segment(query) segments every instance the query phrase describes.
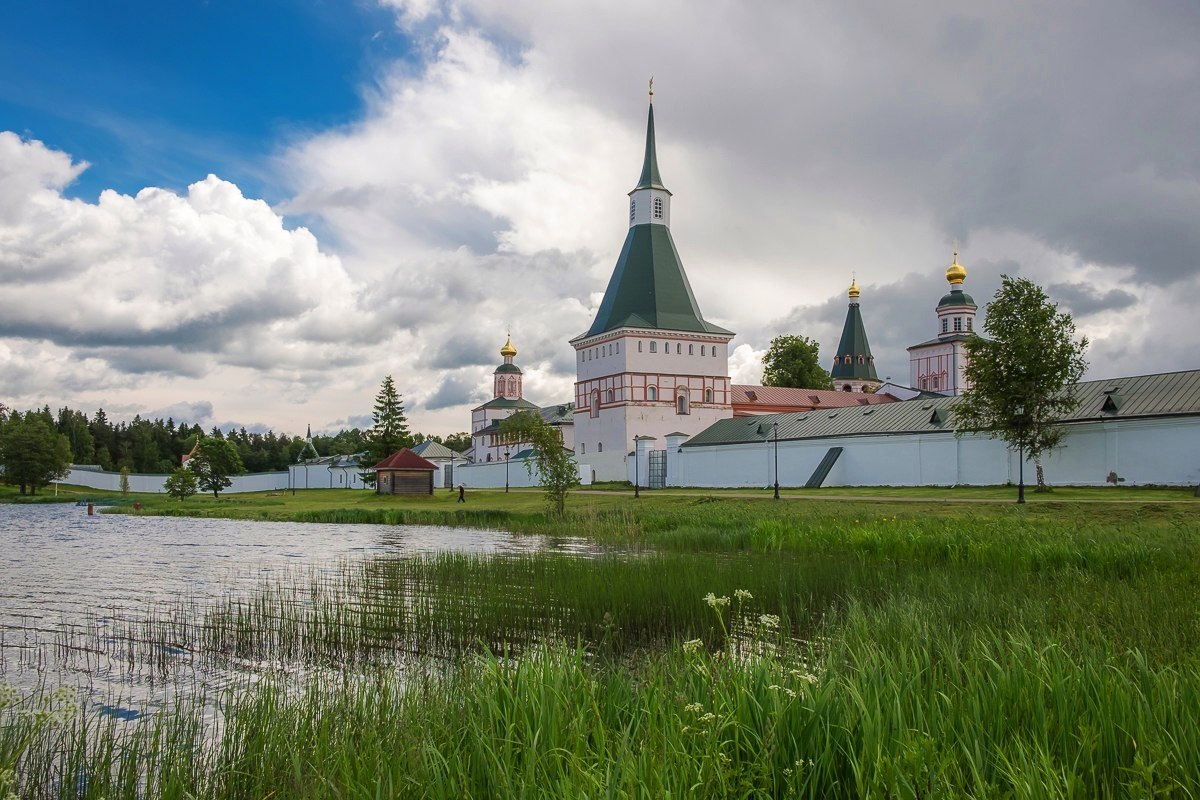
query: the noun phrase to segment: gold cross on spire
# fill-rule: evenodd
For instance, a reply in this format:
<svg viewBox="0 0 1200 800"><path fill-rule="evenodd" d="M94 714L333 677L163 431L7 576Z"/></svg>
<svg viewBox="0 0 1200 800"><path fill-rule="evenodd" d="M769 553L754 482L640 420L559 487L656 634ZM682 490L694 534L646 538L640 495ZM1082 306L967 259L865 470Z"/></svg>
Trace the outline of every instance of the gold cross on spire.
<svg viewBox="0 0 1200 800"><path fill-rule="evenodd" d="M650 101L652 104L654 95L653 86L654 79L652 75L649 80L649 95Z"/></svg>

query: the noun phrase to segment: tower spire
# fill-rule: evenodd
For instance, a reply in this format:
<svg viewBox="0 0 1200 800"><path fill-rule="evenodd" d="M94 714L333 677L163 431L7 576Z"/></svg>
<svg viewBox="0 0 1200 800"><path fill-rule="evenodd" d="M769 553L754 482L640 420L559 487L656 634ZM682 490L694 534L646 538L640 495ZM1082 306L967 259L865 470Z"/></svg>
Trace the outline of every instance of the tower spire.
<svg viewBox="0 0 1200 800"><path fill-rule="evenodd" d="M648 189L665 189L660 177L656 154L653 103L653 78L650 78L650 95L645 153L643 167L639 181L633 190Z"/></svg>

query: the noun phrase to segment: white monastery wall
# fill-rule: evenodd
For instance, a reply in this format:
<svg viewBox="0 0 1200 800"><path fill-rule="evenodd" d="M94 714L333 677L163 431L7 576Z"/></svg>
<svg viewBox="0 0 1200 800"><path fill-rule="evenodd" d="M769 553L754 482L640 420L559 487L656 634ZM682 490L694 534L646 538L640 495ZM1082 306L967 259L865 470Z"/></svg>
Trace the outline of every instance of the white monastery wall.
<svg viewBox="0 0 1200 800"><path fill-rule="evenodd" d="M823 485L838 486L995 485L1019 481L1019 457L1000 440L977 436L956 437L948 431L935 434L847 437L778 442L779 479L782 486L803 486L830 447L840 446L844 450ZM1063 445L1043 461L1047 481L1052 484L1104 486L1113 472L1127 485L1200 485L1200 417L1178 417L1168 419L1110 420L1068 425ZM688 448L668 452L668 485L702 487L764 487L773 484L773 442ZM1033 461L1026 461L1025 482L1033 485L1036 476Z"/></svg>
<svg viewBox="0 0 1200 800"><path fill-rule="evenodd" d="M288 472L257 473L231 477L232 484L229 488L221 490L222 494L283 490L288 489ZM67 484L112 491L120 491L120 473L91 470L72 469L61 482ZM130 492L147 493L165 493L164 484L167 475L139 474L129 474Z"/></svg>

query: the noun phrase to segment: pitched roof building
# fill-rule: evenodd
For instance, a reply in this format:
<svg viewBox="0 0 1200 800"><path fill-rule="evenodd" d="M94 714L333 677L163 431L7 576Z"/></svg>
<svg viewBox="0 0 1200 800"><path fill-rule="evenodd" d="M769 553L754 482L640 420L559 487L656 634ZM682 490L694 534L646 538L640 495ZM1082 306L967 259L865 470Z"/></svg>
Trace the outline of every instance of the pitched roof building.
<svg viewBox="0 0 1200 800"><path fill-rule="evenodd" d="M718 420L732 415L728 369L728 344L735 334L704 319L686 275L670 231L671 194L662 181L657 160L653 102L651 90L643 166L637 183L629 193L629 230L597 313L589 329L571 341L578 355L575 406L575 450L577 463L589 465L599 480L625 480L628 473L626 459L636 437L663 440L670 431L696 433Z"/></svg>

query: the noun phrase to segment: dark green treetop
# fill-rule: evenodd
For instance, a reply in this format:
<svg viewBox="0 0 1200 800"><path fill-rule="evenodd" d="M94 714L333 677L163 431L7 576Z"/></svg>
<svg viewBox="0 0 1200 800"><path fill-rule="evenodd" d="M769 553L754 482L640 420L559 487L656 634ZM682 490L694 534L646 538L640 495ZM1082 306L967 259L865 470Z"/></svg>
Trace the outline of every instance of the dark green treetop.
<svg viewBox="0 0 1200 800"><path fill-rule="evenodd" d="M804 336L790 335L782 335L774 338L762 361L764 369L762 381L764 386L821 389L828 390L833 388L829 373L820 365L818 342Z"/></svg>

